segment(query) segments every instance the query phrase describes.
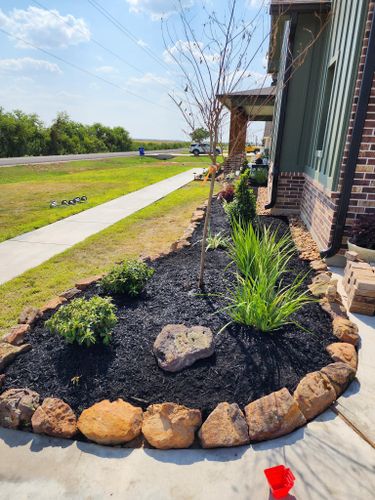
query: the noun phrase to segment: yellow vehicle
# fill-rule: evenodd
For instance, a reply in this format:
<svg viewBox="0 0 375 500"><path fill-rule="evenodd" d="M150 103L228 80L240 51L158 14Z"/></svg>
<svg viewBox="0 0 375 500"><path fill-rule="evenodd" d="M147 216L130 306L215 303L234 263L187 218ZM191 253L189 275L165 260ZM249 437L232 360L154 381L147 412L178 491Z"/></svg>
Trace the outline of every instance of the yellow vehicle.
<svg viewBox="0 0 375 500"><path fill-rule="evenodd" d="M256 154L260 152L260 147L258 146L251 145L247 145L245 148L245 152L248 153L252 153Z"/></svg>

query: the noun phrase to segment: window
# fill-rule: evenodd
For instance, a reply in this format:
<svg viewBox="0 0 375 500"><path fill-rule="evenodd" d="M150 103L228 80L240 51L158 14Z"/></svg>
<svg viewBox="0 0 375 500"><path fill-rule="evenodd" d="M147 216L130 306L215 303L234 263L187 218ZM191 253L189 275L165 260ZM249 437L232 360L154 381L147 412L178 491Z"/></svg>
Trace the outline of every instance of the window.
<svg viewBox="0 0 375 500"><path fill-rule="evenodd" d="M322 150L325 134L327 124L329 107L331 98L334 77L335 69L335 62L328 68L327 78L325 87L323 104L320 121L318 140L317 147L318 150Z"/></svg>

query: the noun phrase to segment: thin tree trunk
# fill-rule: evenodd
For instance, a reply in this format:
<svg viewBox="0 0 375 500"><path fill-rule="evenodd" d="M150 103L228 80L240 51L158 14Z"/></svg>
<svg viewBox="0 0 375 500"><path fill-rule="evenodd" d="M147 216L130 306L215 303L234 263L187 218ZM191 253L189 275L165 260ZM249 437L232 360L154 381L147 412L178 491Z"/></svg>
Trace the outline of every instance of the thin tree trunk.
<svg viewBox="0 0 375 500"><path fill-rule="evenodd" d="M213 196L214 189L216 176L216 172L217 171L213 172L211 177L210 188L207 207L206 214L203 231L201 251L199 276L198 283L198 287L202 290L204 283L204 272L206 256L206 243L209 225L210 221L212 200Z"/></svg>

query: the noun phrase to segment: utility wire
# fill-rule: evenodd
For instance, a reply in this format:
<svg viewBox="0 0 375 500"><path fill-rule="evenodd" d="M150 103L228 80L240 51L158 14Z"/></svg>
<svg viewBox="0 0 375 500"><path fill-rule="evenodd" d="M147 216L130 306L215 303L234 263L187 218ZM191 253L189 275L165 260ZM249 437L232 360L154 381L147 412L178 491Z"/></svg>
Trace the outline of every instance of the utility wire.
<svg viewBox="0 0 375 500"><path fill-rule="evenodd" d="M114 17L111 13L95 0L87 0L90 4L93 7L99 12L110 22L115 26L128 38L142 50L156 61L160 65L169 72L169 69L161 58L150 49L147 47L140 46L138 42L138 38L128 29Z"/></svg>
<svg viewBox="0 0 375 500"><path fill-rule="evenodd" d="M99 80L126 93L155 106L165 109L169 110L171 109L163 105L159 104L122 87L114 82L113 82L102 77L65 59L50 52L30 42L7 31L0 27L0 31L6 35L18 40L26 44L55 59L68 65L81 72Z"/></svg>
<svg viewBox="0 0 375 500"><path fill-rule="evenodd" d="M90 37L90 41L94 43L130 67L135 70L139 73L143 75L144 71L129 62L120 55L113 51L109 48L103 45L103 44L92 37ZM40 2L36 0L32 0L35 4L51 13L51 14L71 28L72 28L71 24L70 24L59 14L51 10ZM166 85L160 82L158 83L163 87L169 92L170 88ZM86 35L84 31L77 26L74 27L83 34Z"/></svg>

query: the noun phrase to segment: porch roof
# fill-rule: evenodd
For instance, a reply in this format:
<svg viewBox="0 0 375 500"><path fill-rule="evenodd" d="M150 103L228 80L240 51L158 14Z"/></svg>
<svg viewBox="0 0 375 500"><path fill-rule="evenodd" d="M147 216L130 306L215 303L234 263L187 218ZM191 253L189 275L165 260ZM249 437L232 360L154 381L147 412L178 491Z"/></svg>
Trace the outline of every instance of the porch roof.
<svg viewBox="0 0 375 500"><path fill-rule="evenodd" d="M237 109L242 109L251 121L271 121L273 116L273 112L275 97L275 93L276 89L274 85L270 87L266 87L217 95L218 99L230 110Z"/></svg>
<svg viewBox="0 0 375 500"><path fill-rule="evenodd" d="M270 5L270 14L279 14L286 10L288 12L297 10L297 11L322 10L330 10L332 1L330 0L271 0Z"/></svg>

